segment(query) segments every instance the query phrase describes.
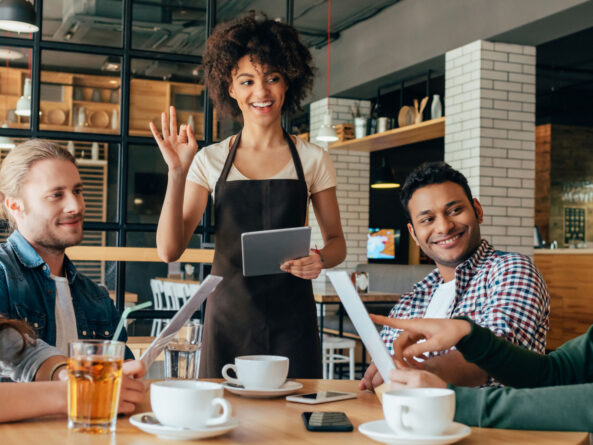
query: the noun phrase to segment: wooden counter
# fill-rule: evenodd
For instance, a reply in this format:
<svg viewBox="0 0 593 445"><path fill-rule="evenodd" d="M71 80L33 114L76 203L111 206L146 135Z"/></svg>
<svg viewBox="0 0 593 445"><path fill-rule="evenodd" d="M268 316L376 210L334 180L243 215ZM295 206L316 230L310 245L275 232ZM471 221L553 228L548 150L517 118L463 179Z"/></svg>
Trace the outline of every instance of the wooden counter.
<svg viewBox="0 0 593 445"><path fill-rule="evenodd" d="M316 411L345 411L354 426L354 431L347 433L313 433L306 430L301 419L301 412L313 410L311 406L288 402L284 398L270 399L248 399L225 393L225 397L232 405L233 415L241 421L240 426L227 434L214 439L182 442L161 439L140 430L130 424L128 416L119 416L115 436L72 433L67 430L67 422L65 417L0 424L1 445L126 445L181 444L220 445L241 443L262 445L295 444L318 444L322 445L343 444L370 444L377 443L358 432L358 427L363 423L384 418L380 403L373 393L358 390L358 382L343 380L300 380L304 385L302 393L324 390L350 391L357 393L358 398L312 407ZM588 444L588 434L576 432L549 432L472 428L472 435L457 443L461 445L526 444L549 445L566 444ZM151 411L148 399L136 412Z"/></svg>
<svg viewBox="0 0 593 445"><path fill-rule="evenodd" d="M535 263L541 271L547 284L550 296L550 330L547 337L547 349L555 349L565 342L586 332L593 323L593 249L565 249L545 250L535 250L534 259Z"/></svg>

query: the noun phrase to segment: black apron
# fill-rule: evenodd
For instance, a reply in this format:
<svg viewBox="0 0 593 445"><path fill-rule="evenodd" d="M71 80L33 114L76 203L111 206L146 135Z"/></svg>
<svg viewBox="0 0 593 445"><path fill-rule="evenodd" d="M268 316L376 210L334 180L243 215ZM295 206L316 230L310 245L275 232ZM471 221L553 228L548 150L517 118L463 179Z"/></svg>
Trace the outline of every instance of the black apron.
<svg viewBox="0 0 593 445"><path fill-rule="evenodd" d="M286 273L266 276L244 277L242 271L241 233L245 232L304 226L307 212L308 192L300 159L294 144L289 135L285 134L299 179L283 179L227 181L241 137L241 132L236 137L215 187L215 209L216 245L212 273L224 277L215 292L207 299L199 376L203 378L221 378L221 367L228 363L234 363L235 356L261 354L286 356L290 359L289 378L321 378L321 354L316 311L311 282Z"/></svg>

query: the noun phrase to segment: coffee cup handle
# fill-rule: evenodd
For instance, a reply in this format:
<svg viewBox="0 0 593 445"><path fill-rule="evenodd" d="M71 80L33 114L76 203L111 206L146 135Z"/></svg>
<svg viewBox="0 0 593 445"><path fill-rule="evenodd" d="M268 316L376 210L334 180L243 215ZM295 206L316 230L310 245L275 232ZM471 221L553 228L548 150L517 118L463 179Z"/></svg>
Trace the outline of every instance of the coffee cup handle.
<svg viewBox="0 0 593 445"><path fill-rule="evenodd" d="M219 416L209 419L206 423L207 426L212 426L224 424L228 422L232 413L232 409L231 405L228 401L223 398L214 398L212 401L212 407L219 405L222 409L222 413Z"/></svg>
<svg viewBox="0 0 593 445"><path fill-rule="evenodd" d="M230 377L228 373L229 370L233 370L236 376L237 374L237 367L233 364L225 364L221 372L223 376L228 382L238 385L242 385L240 381L236 378Z"/></svg>
<svg viewBox="0 0 593 445"><path fill-rule="evenodd" d="M397 426L396 424L398 430L404 432L412 432L412 429L408 426L406 426L403 419L404 419L404 415L409 411L409 407L405 405L401 405L398 407L398 411L397 413L394 417L397 423Z"/></svg>

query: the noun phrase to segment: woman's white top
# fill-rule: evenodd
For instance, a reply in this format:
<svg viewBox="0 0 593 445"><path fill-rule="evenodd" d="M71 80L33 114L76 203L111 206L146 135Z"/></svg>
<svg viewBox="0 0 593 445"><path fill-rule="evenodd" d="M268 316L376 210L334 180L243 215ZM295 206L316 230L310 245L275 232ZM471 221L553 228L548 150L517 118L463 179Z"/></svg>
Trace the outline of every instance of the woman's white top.
<svg viewBox="0 0 593 445"><path fill-rule="evenodd" d="M300 138L296 138L295 146L300 158L309 195L337 186L336 172L328 152L316 145L308 142ZM205 188L214 196L214 190L221 173L230 150L231 136L220 142L203 148L195 156L188 173L187 179ZM276 174L268 179L299 179L292 159ZM233 165L230 170L227 181L250 180Z"/></svg>

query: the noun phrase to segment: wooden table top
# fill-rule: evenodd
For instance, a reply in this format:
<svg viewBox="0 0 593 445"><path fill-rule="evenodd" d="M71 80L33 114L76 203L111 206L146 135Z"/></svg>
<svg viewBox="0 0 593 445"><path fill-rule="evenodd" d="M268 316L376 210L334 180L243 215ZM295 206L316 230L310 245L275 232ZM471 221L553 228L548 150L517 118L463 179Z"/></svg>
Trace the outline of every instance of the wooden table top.
<svg viewBox="0 0 593 445"><path fill-rule="evenodd" d="M362 423L384 418L378 398L372 393L358 390L358 382L345 380L300 380L304 385L302 393L324 390L333 390L357 392L357 399L348 400L314 406L288 402L284 398L270 399L248 399L226 393L225 397L232 403L233 414L241 423L239 427L221 437L193 442L202 445L219 445L239 443L265 445L292 444L378 444L357 431ZM143 432L130 424L128 416L118 417L116 436L73 433L68 431L66 416L0 424L0 435L2 445L126 445L187 444L192 443L161 439ZM575 432L545 432L473 428L471 436L457 443L461 445L527 444L549 445L566 444L588 444L588 434ZM353 424L354 433L307 432L300 417L303 411L345 411ZM147 396L146 402L138 408L138 412L151 411Z"/></svg>
<svg viewBox="0 0 593 445"><path fill-rule="evenodd" d="M125 302L130 303L134 303L134 304L138 302L138 294L126 291L125 290L124 300ZM116 291L114 290L109 290L109 295L112 300L115 301L116 295Z"/></svg>
<svg viewBox="0 0 593 445"><path fill-rule="evenodd" d="M371 291L366 293L360 293L359 295L363 303L382 302L397 302L401 296L401 294L397 293ZM340 299L338 295L334 292L319 292L314 289L314 298L316 303L340 303Z"/></svg>

